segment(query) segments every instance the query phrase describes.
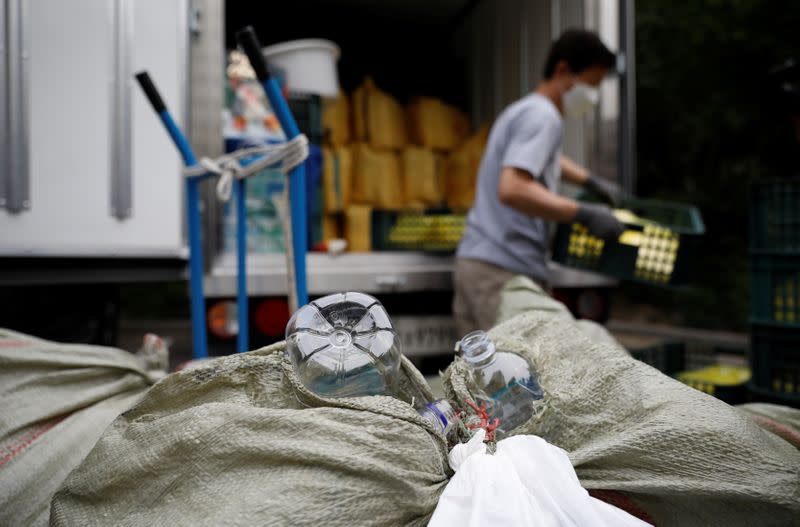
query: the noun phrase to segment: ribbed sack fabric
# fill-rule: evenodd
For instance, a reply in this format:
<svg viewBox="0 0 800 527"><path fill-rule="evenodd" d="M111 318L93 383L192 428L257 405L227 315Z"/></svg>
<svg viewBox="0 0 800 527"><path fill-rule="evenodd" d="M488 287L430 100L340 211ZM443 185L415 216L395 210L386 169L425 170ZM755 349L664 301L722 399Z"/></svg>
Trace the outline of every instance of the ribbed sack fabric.
<svg viewBox="0 0 800 527"><path fill-rule="evenodd" d="M168 376L150 390L144 399L110 426L83 463L68 478L52 502L51 525L343 525L426 525L449 478L446 442L409 404L386 395L345 399L321 399L305 389L284 357L282 343L256 351L220 358ZM430 397L430 390L420 373L404 358L402 387Z"/></svg>
<svg viewBox="0 0 800 527"><path fill-rule="evenodd" d="M157 379L164 375L168 356L153 356L143 352L135 355L118 349L98 346L61 344L36 338L0 328L0 526L25 526L48 525L51 497L70 472L84 459L108 425L122 412L134 405Z"/></svg>
<svg viewBox="0 0 800 527"><path fill-rule="evenodd" d="M736 407L748 416L761 427L776 434L800 449L800 409L775 404L763 403L747 403Z"/></svg>
<svg viewBox="0 0 800 527"><path fill-rule="evenodd" d="M526 356L537 370L545 396L536 406L533 418L514 433L538 435L567 451L584 488L620 491L639 504L661 526L797 525L800 514L800 452L789 443L758 426L740 410L685 385L636 360L591 324L589 333L530 280L515 277L505 288L500 309L501 317L512 317L489 332L498 347ZM474 398L466 363L459 358L444 372L444 393L459 405Z"/></svg>

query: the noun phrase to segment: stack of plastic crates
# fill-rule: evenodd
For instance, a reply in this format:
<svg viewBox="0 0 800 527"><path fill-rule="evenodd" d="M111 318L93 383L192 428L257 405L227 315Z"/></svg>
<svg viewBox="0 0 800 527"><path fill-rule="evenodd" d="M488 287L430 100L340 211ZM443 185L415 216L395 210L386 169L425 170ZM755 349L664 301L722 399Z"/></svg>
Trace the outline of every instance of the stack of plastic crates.
<svg viewBox="0 0 800 527"><path fill-rule="evenodd" d="M751 195L750 239L751 247L751 367L753 375L750 388L759 395L797 406L800 402L800 178L759 182L753 185Z"/></svg>
<svg viewBox="0 0 800 527"><path fill-rule="evenodd" d="M659 285L673 286L684 285L687 281L705 228L699 211L693 206L654 200L626 199L615 213L628 229L618 241L606 242L589 234L587 228L578 223L559 225L554 242L553 260L568 266L600 273L627 280Z"/></svg>
<svg viewBox="0 0 800 527"><path fill-rule="evenodd" d="M463 233L466 223L466 215L447 212L430 211L426 212L402 212L372 211L372 246L374 250L383 251L390 250L415 250L433 252L451 252L455 250Z"/></svg>

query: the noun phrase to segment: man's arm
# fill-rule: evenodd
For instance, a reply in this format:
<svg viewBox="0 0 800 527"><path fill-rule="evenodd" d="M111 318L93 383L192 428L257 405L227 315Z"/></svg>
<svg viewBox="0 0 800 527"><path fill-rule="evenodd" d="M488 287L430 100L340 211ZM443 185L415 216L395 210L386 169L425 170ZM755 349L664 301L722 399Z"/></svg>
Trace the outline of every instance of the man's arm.
<svg viewBox="0 0 800 527"><path fill-rule="evenodd" d="M562 178L568 182L583 186L588 181L590 174L588 170L575 162L568 157L562 154L560 157L560 165Z"/></svg>
<svg viewBox="0 0 800 527"><path fill-rule="evenodd" d="M543 185L534 179L531 174L526 171L512 167L503 167L500 176L500 181L498 187L498 196L502 203L528 216L540 217L549 220L560 222L568 222L575 218L579 206L575 201L563 197L551 192Z"/></svg>
<svg viewBox="0 0 800 527"><path fill-rule="evenodd" d="M585 225L590 232L604 239L615 239L623 232L624 227L613 215L607 206L596 204L581 204L551 192L544 186L533 178L529 172L513 167L502 167L498 191L499 200L504 204L526 215L564 223L575 220Z"/></svg>
<svg viewBox="0 0 800 527"><path fill-rule="evenodd" d="M615 184L609 181L592 175L589 171L566 156L560 155L560 163L562 178L569 182L583 186L592 192L614 205L618 204L621 196L619 187Z"/></svg>

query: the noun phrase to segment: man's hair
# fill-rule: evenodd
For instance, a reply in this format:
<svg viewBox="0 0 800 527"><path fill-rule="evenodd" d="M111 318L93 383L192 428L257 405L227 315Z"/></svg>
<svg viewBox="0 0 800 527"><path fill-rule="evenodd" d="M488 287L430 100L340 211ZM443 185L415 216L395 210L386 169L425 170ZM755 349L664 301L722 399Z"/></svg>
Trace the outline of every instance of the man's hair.
<svg viewBox="0 0 800 527"><path fill-rule="evenodd" d="M601 66L608 69L614 68L616 61L616 56L605 46L595 32L579 29L568 29L551 45L544 69L544 76L547 80L552 77L559 61L565 61L573 73L580 73L594 66Z"/></svg>

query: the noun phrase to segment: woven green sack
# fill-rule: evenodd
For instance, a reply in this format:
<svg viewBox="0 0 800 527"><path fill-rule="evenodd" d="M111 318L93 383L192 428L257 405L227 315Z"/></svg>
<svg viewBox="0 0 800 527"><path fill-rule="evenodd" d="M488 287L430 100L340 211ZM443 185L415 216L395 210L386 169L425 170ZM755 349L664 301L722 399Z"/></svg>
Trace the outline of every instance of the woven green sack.
<svg viewBox="0 0 800 527"><path fill-rule="evenodd" d="M668 377L653 368L632 358L597 325L576 322L571 315L530 280L518 278L508 283L503 292L500 309L501 319L509 318L488 333L498 347L527 357L534 366L545 394L543 400L536 403L534 417L513 433L538 435L567 451L584 488L619 491L631 498L661 526L794 525L800 517L800 452L786 441L764 430L739 410ZM458 357L444 374L444 394L463 408L467 400L476 400L466 363Z"/></svg>
<svg viewBox="0 0 800 527"><path fill-rule="evenodd" d="M155 382L166 374L167 350L144 349L135 354L114 348L76 344L61 344L0 328L0 526L47 526L52 496L67 476L85 457L106 428L117 416L137 403Z"/></svg>
<svg viewBox="0 0 800 527"><path fill-rule="evenodd" d="M445 438L434 431L409 404L388 396L335 399L321 399L301 385L283 354L283 343L257 351L216 359L169 376L154 386L140 403L113 422L83 463L71 474L52 501L51 520L52 525L343 525L425 525L450 475ZM419 372L404 358L401 389L430 396L430 390Z"/></svg>

